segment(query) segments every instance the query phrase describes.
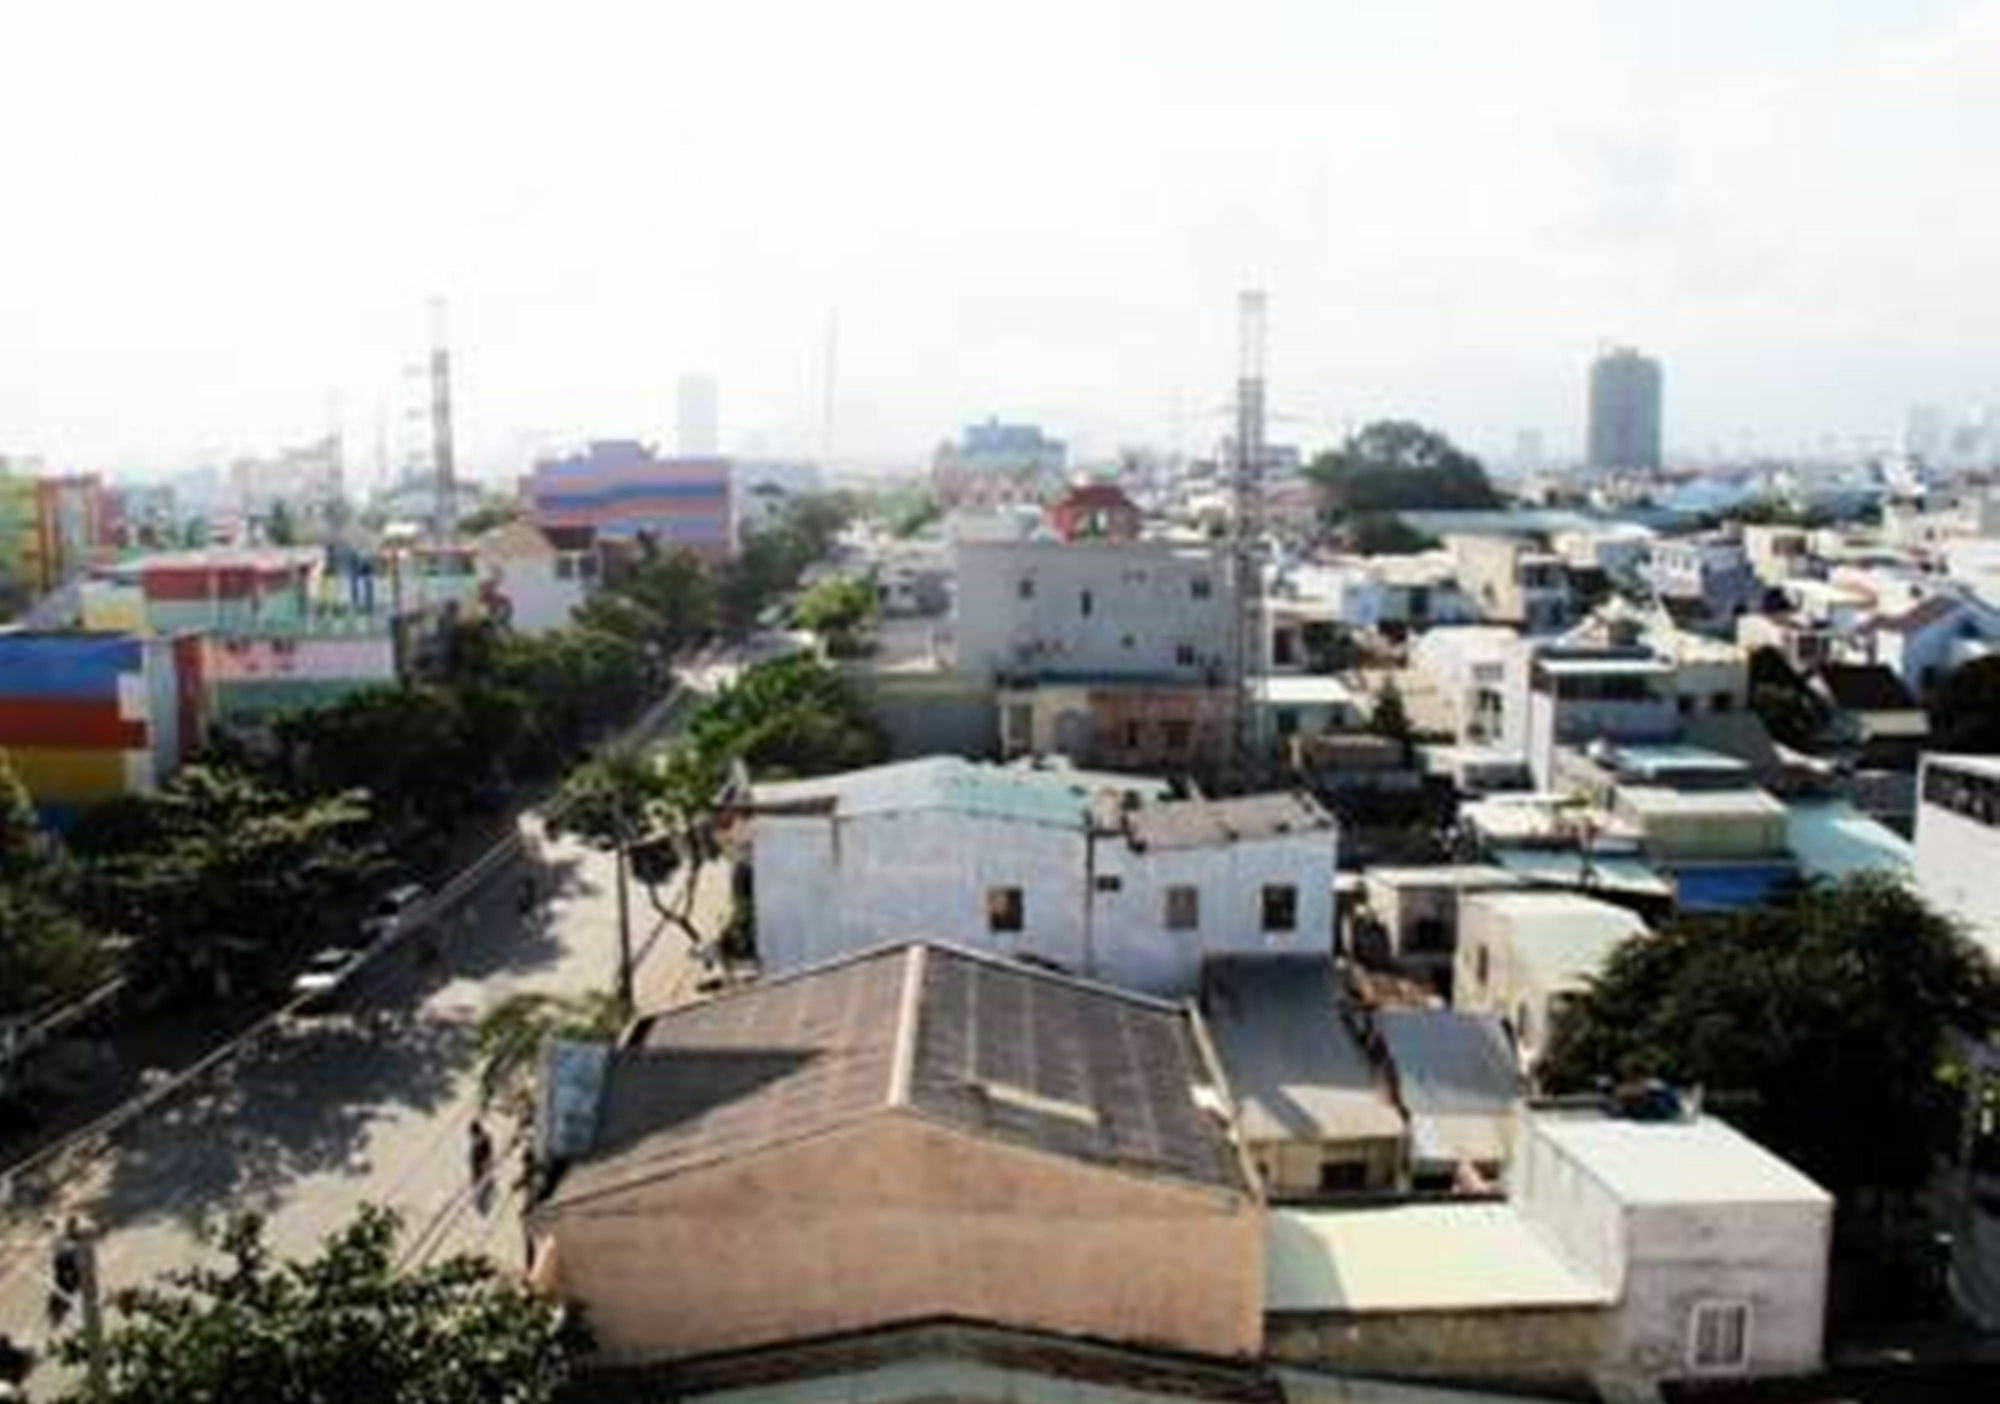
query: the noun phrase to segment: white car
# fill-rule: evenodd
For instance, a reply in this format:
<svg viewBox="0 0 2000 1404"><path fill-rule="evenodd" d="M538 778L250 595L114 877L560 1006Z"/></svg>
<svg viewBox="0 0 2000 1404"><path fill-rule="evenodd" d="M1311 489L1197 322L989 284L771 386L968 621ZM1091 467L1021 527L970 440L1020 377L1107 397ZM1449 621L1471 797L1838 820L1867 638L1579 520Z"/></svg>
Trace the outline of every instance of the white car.
<svg viewBox="0 0 2000 1404"><path fill-rule="evenodd" d="M422 884L411 883L400 886L383 895L361 924L361 934L366 944L373 944L397 935L413 923L416 914L428 895Z"/></svg>
<svg viewBox="0 0 2000 1404"><path fill-rule="evenodd" d="M291 990L296 998L321 999L331 993L347 976L361 959L361 952L339 947L329 947L316 952L292 982Z"/></svg>

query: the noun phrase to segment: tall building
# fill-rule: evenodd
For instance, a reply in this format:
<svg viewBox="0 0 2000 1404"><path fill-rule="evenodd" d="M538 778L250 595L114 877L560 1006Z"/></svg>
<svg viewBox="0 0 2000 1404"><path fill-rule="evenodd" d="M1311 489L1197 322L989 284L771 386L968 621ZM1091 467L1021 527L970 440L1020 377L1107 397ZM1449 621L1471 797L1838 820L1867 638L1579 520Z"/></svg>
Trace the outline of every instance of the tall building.
<svg viewBox="0 0 2000 1404"><path fill-rule="evenodd" d="M677 385L677 453L683 457L712 457L719 452L719 417L717 384L713 377L699 374L682 376Z"/></svg>
<svg viewBox="0 0 2000 1404"><path fill-rule="evenodd" d="M1624 469L1657 470L1661 463L1662 372L1659 362L1628 347L1611 347L1603 351L1591 365L1586 459L1590 468L1606 471Z"/></svg>

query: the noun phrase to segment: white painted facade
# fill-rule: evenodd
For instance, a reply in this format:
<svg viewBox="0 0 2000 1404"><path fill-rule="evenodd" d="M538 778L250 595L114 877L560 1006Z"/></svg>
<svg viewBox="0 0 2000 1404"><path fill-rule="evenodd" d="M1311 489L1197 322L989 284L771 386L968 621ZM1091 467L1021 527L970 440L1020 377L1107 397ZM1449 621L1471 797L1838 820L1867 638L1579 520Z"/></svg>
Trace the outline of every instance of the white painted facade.
<svg viewBox="0 0 2000 1404"><path fill-rule="evenodd" d="M956 548L957 585L955 631L958 671L987 679L1004 674L1139 677L1197 682L1227 667L1234 595L1227 553L1211 546L1150 542L960 541Z"/></svg>
<svg viewBox="0 0 2000 1404"><path fill-rule="evenodd" d="M1511 1201L1521 1214L1556 1242L1565 1258L1612 1289L1616 1298L1599 1351L1603 1371L1642 1379L1798 1375L1818 1370L1822 1359L1834 1199L1809 1179L1722 1122L1704 1116L1649 1122L1548 1110L1517 1118L1518 1138L1509 1172Z"/></svg>
<svg viewBox="0 0 2000 1404"><path fill-rule="evenodd" d="M1914 840L1916 884L1927 902L1960 920L1996 960L2000 960L2000 758L1934 754L1923 757L1920 767Z"/></svg>

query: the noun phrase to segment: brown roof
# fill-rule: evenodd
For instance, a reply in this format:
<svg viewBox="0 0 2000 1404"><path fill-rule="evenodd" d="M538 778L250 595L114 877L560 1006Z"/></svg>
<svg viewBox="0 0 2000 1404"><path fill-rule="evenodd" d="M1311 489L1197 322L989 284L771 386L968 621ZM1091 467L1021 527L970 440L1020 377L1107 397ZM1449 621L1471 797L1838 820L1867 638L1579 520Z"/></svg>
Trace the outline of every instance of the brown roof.
<svg viewBox="0 0 2000 1404"><path fill-rule="evenodd" d="M912 944L866 952L647 1019L612 1060L602 1096L594 1149L566 1170L550 1199L555 1206L801 1139L892 1109L910 1112L973 1134L1101 1165L1242 1190L1250 1188L1225 1127L1196 1101L1195 1090L1211 1080L1187 1012L1173 1005L957 948Z"/></svg>
<svg viewBox="0 0 2000 1404"><path fill-rule="evenodd" d="M1299 791L1285 791L1223 799L1197 798L1144 805L1130 812L1125 822L1129 841L1140 850L1174 849L1217 845L1241 839L1252 840L1332 828L1335 820L1316 801Z"/></svg>
<svg viewBox="0 0 2000 1404"><path fill-rule="evenodd" d="M1901 615L1886 617L1875 622L1878 630L1899 633L1915 632L1951 617L1964 608L1962 602L1949 596L1933 595Z"/></svg>

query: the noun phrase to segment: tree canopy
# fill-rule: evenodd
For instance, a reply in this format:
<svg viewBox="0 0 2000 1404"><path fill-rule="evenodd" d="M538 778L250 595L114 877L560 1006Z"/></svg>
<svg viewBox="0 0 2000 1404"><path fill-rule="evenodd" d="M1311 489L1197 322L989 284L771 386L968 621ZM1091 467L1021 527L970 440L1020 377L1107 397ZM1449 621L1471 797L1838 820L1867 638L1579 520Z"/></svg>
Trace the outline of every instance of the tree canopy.
<svg viewBox="0 0 2000 1404"><path fill-rule="evenodd" d="M317 1404L329 1400L365 1400L388 1404L550 1404L569 1381L575 1342L558 1305L538 1298L483 1259L466 1256L404 1270L397 1265L398 1218L388 1210L366 1205L353 1222L326 1238L317 1257L304 1262L274 1263L256 1216L236 1219L221 1241L229 1265L170 1272L160 1284L115 1294L105 1336L109 1387L102 1404L204 1404L239 1399L269 1404ZM78 1368L86 1361L84 1342L74 1334L63 1341L63 1360ZM65 1404L82 1404L90 1395L80 1384Z"/></svg>
<svg viewBox="0 0 2000 1404"><path fill-rule="evenodd" d="M1352 514L1413 510L1490 509L1504 505L1478 460L1458 449L1443 435L1410 421L1388 420L1371 423L1349 437L1339 448L1320 454L1304 471L1321 489L1330 512L1340 519Z"/></svg>
<svg viewBox="0 0 2000 1404"><path fill-rule="evenodd" d="M1869 873L1806 888L1788 899L1732 915L1681 916L1655 935L1621 945L1600 977L1557 1020L1538 1076L1551 1091L1586 1090L1601 1080L1655 1078L1745 1100L1730 1105L1729 1118L1843 1199L1854 1192L1901 1193L1920 1188L1958 1130L1959 1094L1943 1075L1948 1030L1984 1033L2000 1022L2000 977L1981 949L1890 875Z"/></svg>

